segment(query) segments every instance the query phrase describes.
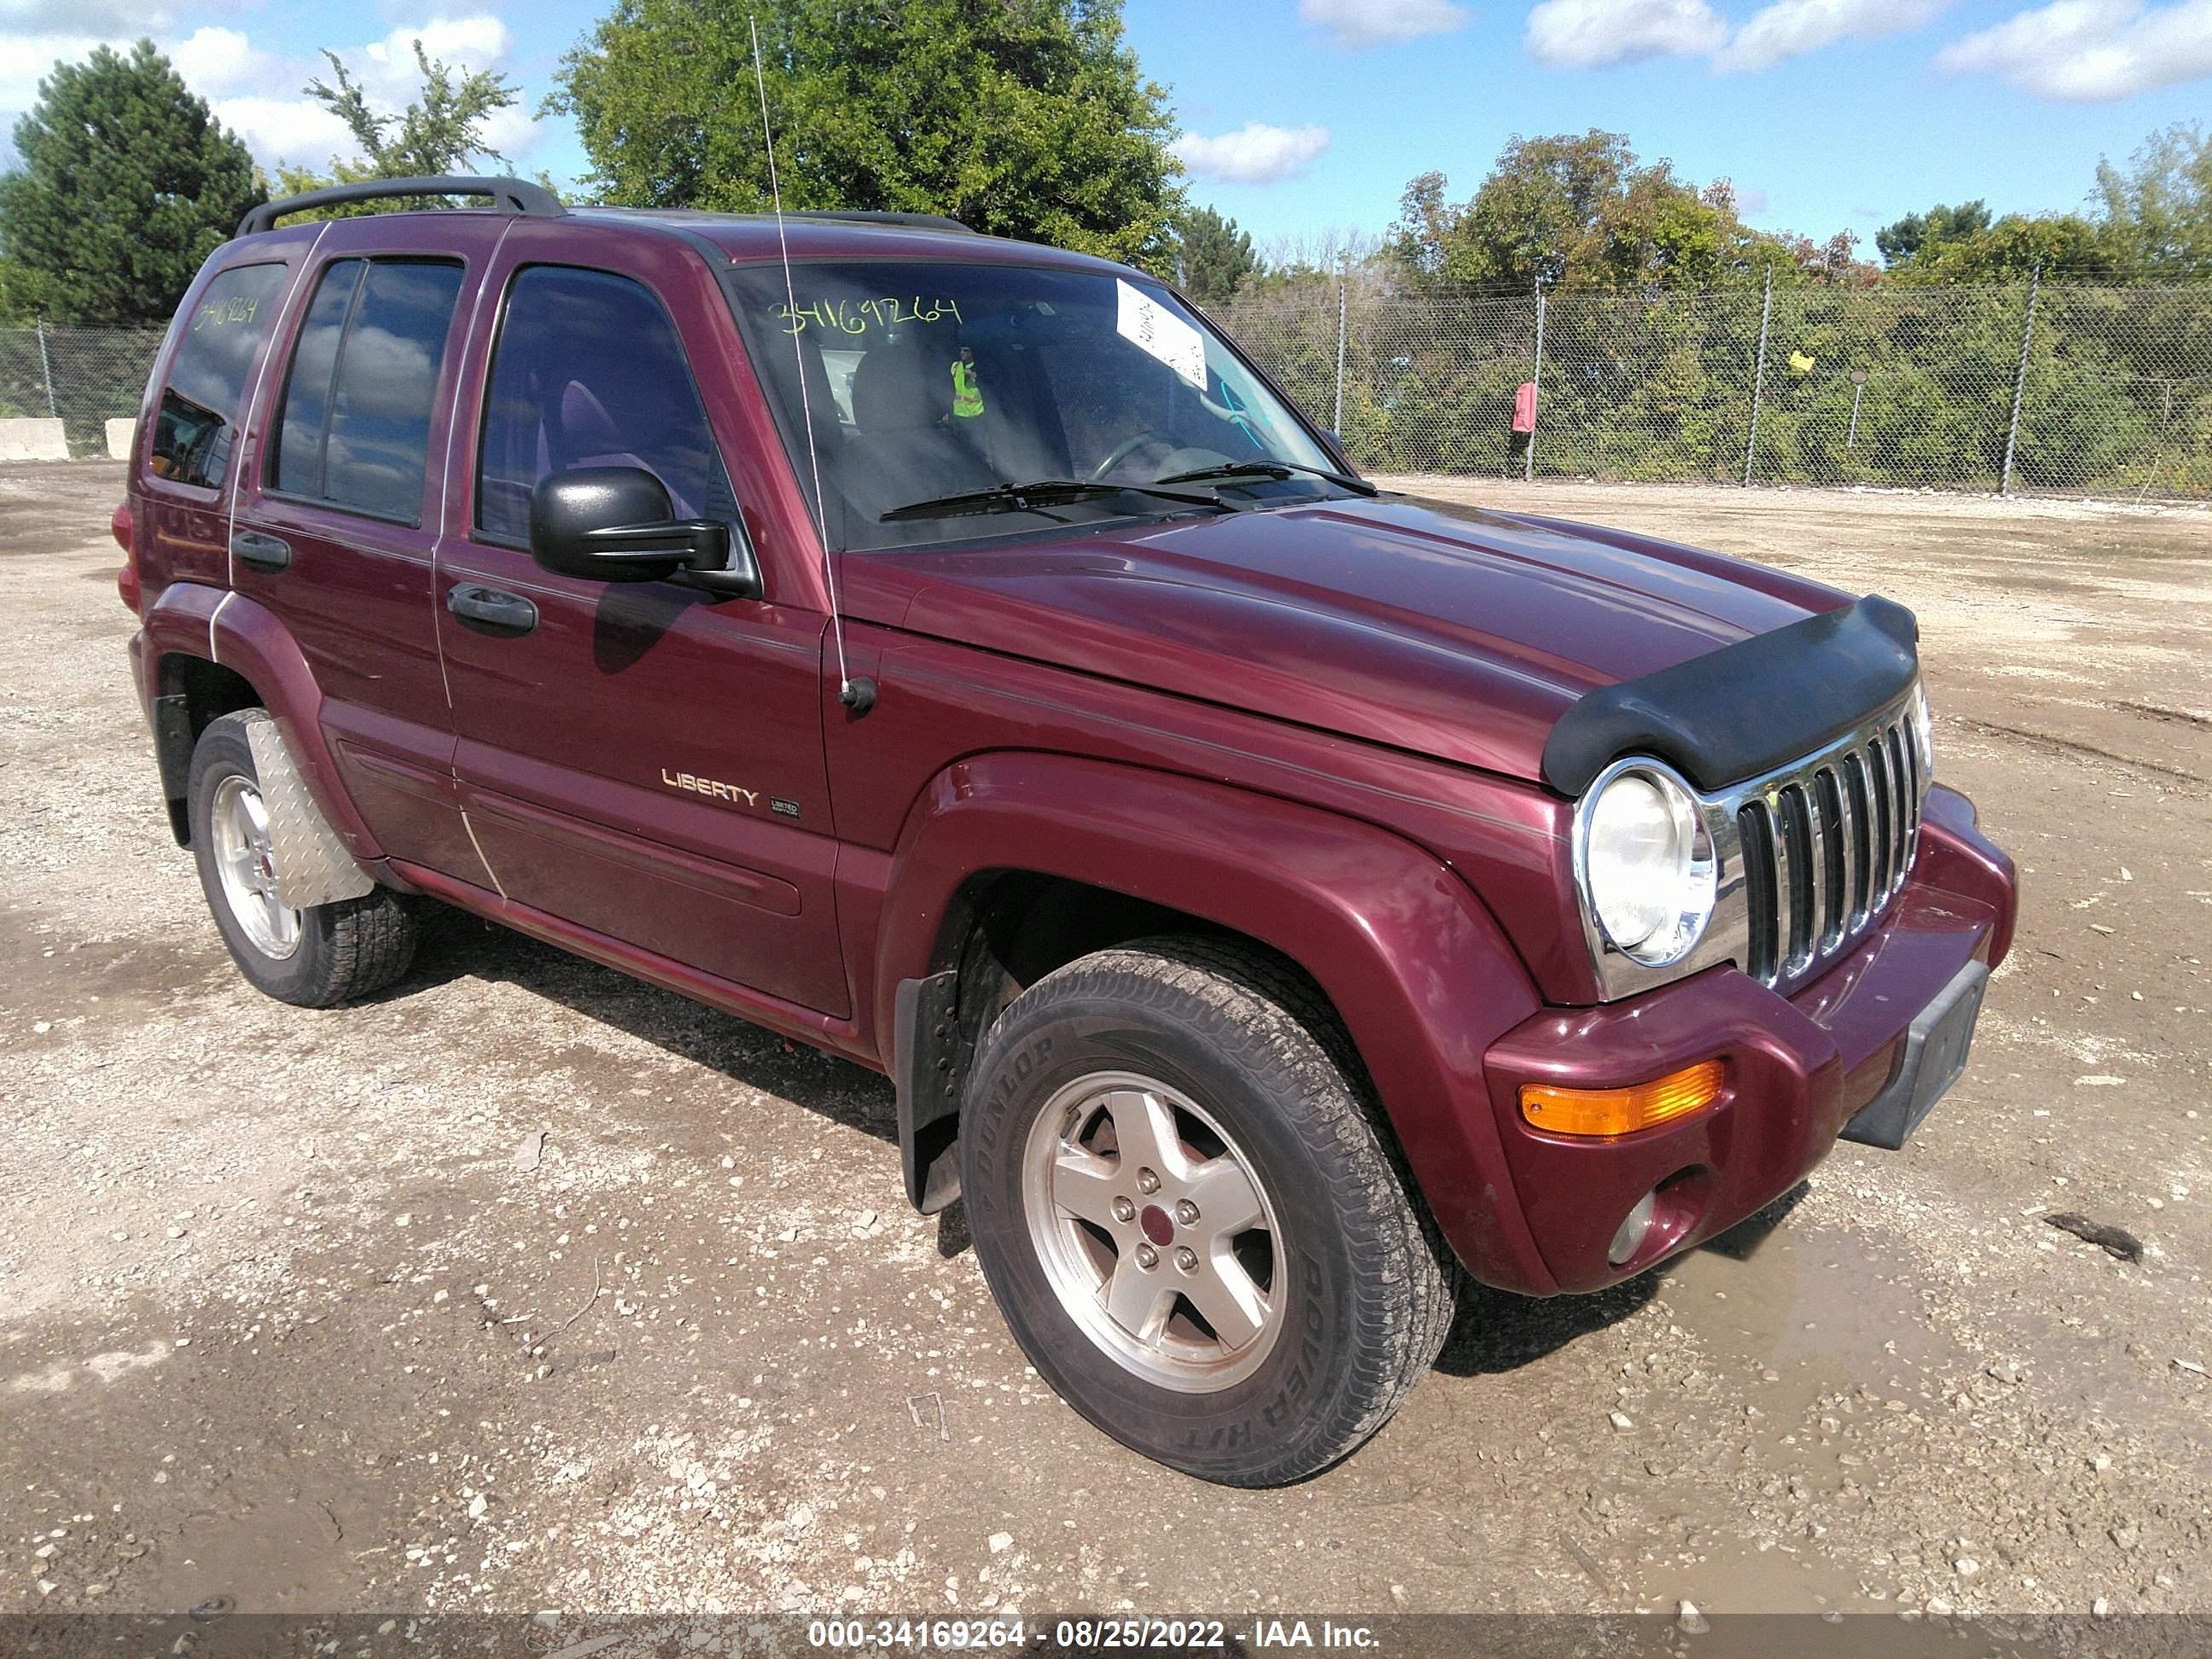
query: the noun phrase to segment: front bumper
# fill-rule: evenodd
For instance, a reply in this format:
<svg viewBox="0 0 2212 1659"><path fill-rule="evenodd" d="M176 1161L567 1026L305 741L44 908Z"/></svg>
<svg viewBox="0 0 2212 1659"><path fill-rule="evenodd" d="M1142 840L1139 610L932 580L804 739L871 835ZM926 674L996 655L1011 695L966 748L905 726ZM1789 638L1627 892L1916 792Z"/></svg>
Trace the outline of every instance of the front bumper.
<svg viewBox="0 0 2212 1659"><path fill-rule="evenodd" d="M1928 797L1915 872L1883 922L1820 977L1785 999L1731 967L1721 967L1637 998L1590 1008L1544 1010L1498 1040L1486 1054L1485 1077L1520 1205L1540 1253L1561 1291L1588 1291L1617 1282L1743 1219L1802 1180L1856 1117L1855 1137L1893 1145L1952 1079L1960 1019L1954 1006L2009 949L2017 907L2012 862L1976 830L1971 803L1938 787ZM1729 1062L1729 1085L1716 1103L1682 1121L1601 1140L1536 1130L1519 1114L1519 1087L1531 1082L1589 1089L1638 1083L1714 1057ZM1607 1249L1627 1212L1656 1188L1662 1220L1640 1250L1616 1266Z"/></svg>

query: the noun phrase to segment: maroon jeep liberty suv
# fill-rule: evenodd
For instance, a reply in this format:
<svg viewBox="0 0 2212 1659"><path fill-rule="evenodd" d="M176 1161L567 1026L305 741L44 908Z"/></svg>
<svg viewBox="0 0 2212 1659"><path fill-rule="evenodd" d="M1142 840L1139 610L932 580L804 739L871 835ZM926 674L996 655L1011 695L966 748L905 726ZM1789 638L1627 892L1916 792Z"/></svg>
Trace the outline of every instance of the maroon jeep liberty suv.
<svg viewBox="0 0 2212 1659"><path fill-rule="evenodd" d="M1438 1353L1465 1274L1530 1297L1605 1288L1734 1224L1796 1185L1841 1136L1896 1147L1960 1073L1986 981L2012 939L2015 878L1962 796L1935 784L1912 616L1899 605L1642 536L1382 494L1193 305L1139 271L912 215L744 216L569 209L521 181L445 178L343 187L257 208L195 280L151 376L116 535L163 792L228 947L254 986L306 1007L364 994L406 971L420 904L441 900L891 1075L908 1195L927 1212L962 1199L982 1269L1029 1358L1079 1412L1143 1454L1212 1481L1280 1484L1328 1467L1378 1430ZM283 224L287 215L375 196L459 196L473 205Z"/></svg>

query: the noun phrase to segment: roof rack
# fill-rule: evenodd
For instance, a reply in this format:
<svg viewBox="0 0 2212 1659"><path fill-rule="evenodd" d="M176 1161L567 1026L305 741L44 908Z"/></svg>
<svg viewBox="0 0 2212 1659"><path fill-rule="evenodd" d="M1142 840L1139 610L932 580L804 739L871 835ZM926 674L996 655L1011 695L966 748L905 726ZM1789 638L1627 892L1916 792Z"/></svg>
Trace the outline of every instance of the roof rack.
<svg viewBox="0 0 2212 1659"><path fill-rule="evenodd" d="M494 210L505 214L550 217L562 216L567 211L556 197L540 185L517 179L447 175L386 179L343 184L268 202L251 210L241 220L235 234L241 237L271 229L279 218L293 213L371 200L449 195L489 197Z"/></svg>
<svg viewBox="0 0 2212 1659"><path fill-rule="evenodd" d="M938 230L969 234L977 234L969 225L947 216L919 212L853 210L788 210L786 218L814 221L849 222Z"/></svg>

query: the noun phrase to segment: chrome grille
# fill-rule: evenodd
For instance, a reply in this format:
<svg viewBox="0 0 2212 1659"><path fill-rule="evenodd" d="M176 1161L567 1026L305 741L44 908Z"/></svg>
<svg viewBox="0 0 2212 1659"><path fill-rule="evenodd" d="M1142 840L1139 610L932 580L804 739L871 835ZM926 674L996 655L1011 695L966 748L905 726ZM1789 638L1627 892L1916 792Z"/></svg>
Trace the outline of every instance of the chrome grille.
<svg viewBox="0 0 2212 1659"><path fill-rule="evenodd" d="M1798 979L1862 935L1902 886L1911 869L1925 785L1906 710L1900 708L1802 763L1732 793L1748 926L1747 972L1770 986Z"/></svg>

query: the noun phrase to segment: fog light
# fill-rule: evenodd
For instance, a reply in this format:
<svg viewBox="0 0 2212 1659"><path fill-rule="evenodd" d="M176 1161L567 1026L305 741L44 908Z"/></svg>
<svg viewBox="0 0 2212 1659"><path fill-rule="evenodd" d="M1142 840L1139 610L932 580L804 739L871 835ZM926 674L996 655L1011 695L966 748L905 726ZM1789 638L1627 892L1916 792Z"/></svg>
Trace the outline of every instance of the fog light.
<svg viewBox="0 0 2212 1659"><path fill-rule="evenodd" d="M1534 1126L1557 1133L1594 1136L1626 1134L1686 1115L1711 1103L1722 1094L1726 1080L1726 1063L1717 1059L1692 1066L1646 1083L1624 1088L1578 1089L1534 1084L1523 1085L1518 1092L1523 1118Z"/></svg>
<svg viewBox="0 0 2212 1659"><path fill-rule="evenodd" d="M1657 1194L1656 1190L1644 1194L1625 1217L1608 1247L1608 1262L1619 1267L1632 1258L1643 1244L1655 1213Z"/></svg>

